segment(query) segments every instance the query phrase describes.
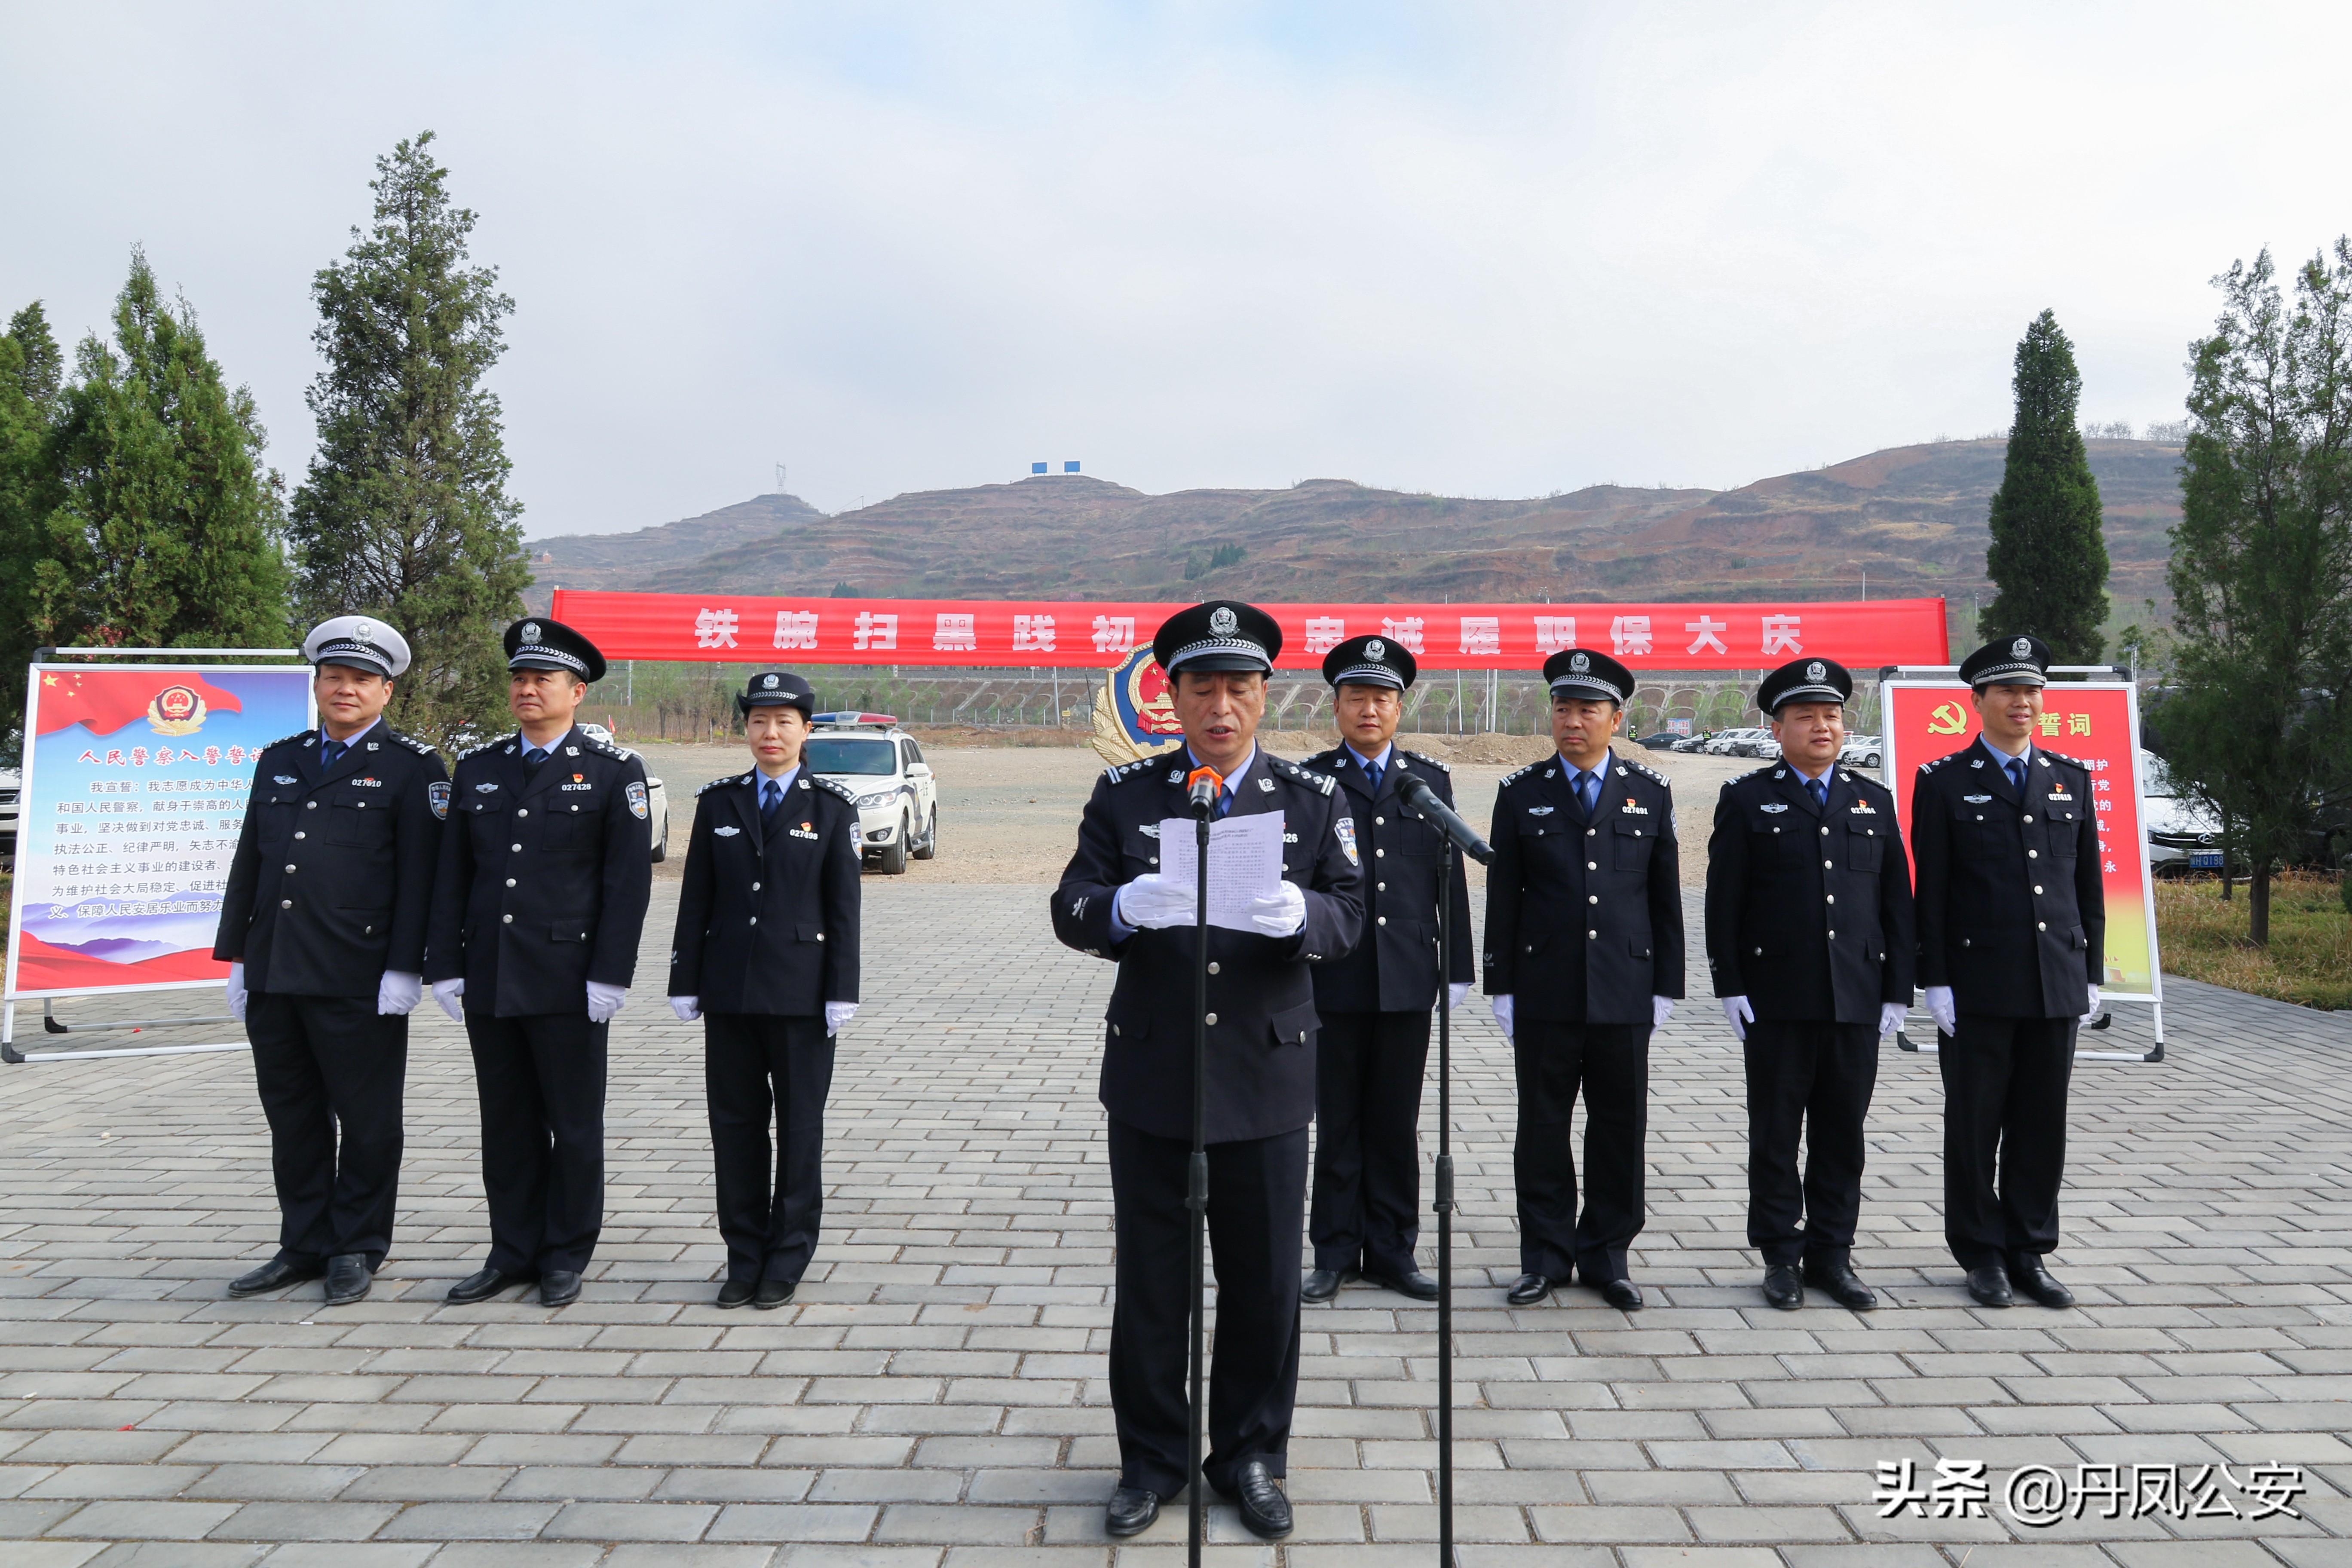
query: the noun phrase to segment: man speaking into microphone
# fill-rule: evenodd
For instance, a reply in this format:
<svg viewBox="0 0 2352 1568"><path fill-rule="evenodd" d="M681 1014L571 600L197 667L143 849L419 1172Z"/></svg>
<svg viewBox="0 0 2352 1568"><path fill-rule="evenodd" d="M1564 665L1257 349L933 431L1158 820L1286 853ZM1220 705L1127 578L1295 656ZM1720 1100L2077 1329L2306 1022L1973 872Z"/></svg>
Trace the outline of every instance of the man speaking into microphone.
<svg viewBox="0 0 2352 1568"><path fill-rule="evenodd" d="M1255 738L1282 636L1272 616L1245 604L1216 600L1171 616L1152 640L1185 737L1182 751L1111 769L1097 784L1051 910L1056 934L1067 946L1118 963L1100 1079L1115 1212L1115 1297L1108 1373L1122 1469L1105 1522L1115 1538L1139 1534L1188 1483L1187 1337L1189 1300L1186 1170L1190 1162L1198 963L1194 883L1160 876L1164 822L1191 834L1195 790L1216 818L1281 815L1282 879L1249 903L1246 931L1212 924L1208 932L1204 1138L1209 1167L1208 1226L1218 1289L1218 1329L1210 1376L1207 1483L1236 1504L1244 1525L1265 1540L1288 1534L1292 1511L1281 1490L1300 1358L1301 1237L1318 1026L1310 965L1350 952L1361 931L1360 856L1350 808L1331 780L1257 750Z"/></svg>

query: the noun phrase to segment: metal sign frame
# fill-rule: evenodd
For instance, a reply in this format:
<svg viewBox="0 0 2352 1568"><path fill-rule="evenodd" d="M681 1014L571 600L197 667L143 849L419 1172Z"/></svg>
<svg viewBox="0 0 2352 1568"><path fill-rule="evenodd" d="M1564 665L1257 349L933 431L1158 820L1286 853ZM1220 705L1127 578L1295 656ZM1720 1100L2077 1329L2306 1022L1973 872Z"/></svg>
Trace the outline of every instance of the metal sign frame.
<svg viewBox="0 0 2352 1568"><path fill-rule="evenodd" d="M2114 1002L2146 1003L2152 1007L2154 1043L2148 1051L2086 1049L2078 1040L2075 1059L2156 1063L2166 1058L2161 990L2161 956L2158 942L2152 872L2147 857L2144 781L2138 763L2140 731L2137 685L2113 666L2050 666L2050 674L2082 675L2092 679L2055 683L2065 688L2122 692L2128 725L2129 776L2134 803L2137 859L2149 963L2150 988L2147 992L2102 991L2100 1016L2085 1027L2092 1033L2108 1029L2113 1021L2105 1005ZM1900 798L1900 738L1892 721L1892 692L1907 689L1969 694L1972 689L1957 679L1958 666L1923 667L1890 667L1881 672L1882 782ZM1915 1042L1907 1027L1897 1031L1896 1039L1900 1049L1921 1054L1937 1054L1937 1044Z"/></svg>

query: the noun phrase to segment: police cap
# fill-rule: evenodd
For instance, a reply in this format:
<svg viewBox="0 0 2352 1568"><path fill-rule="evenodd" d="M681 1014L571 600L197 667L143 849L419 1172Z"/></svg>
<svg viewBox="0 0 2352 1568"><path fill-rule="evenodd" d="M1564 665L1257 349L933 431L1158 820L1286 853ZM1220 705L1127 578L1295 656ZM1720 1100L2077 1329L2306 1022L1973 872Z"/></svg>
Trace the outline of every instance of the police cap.
<svg viewBox="0 0 2352 1568"><path fill-rule="evenodd" d="M1553 698L1605 699L1622 706L1632 694L1634 680L1630 670L1616 659L1594 650L1573 647L1551 655L1542 670Z"/></svg>
<svg viewBox="0 0 2352 1568"><path fill-rule="evenodd" d="M1322 672L1326 681L1335 688L1346 682L1387 687L1402 690L1410 687L1416 679L1417 665L1412 653L1392 638L1366 635L1343 641L1331 649L1323 661Z"/></svg>
<svg viewBox="0 0 2352 1568"><path fill-rule="evenodd" d="M1803 658L1788 663L1770 672L1758 688L1757 704L1765 713L1776 716L1782 706L1791 702L1835 702L1843 705L1851 699L1853 684L1852 674L1836 661L1822 658Z"/></svg>
<svg viewBox="0 0 2352 1568"><path fill-rule="evenodd" d="M1171 678L1181 670L1270 672L1283 643L1279 625L1270 614L1246 603L1222 600L1204 603L1176 613L1160 626L1152 641L1153 657Z"/></svg>
<svg viewBox="0 0 2352 1568"><path fill-rule="evenodd" d="M380 620L366 616L342 616L322 622L309 634L301 647L306 660L314 665L332 664L373 671L388 679L402 675L411 663L411 648L400 633Z"/></svg>
<svg viewBox="0 0 2352 1568"><path fill-rule="evenodd" d="M755 707L790 706L798 709L805 720L813 718L815 706L815 695L810 682L800 675L787 671L774 670L756 673L750 677L745 690L735 699L739 713L745 716Z"/></svg>
<svg viewBox="0 0 2352 1568"><path fill-rule="evenodd" d="M567 670L593 684L605 674L605 658L593 643L581 633L550 617L527 617L509 626L503 637L509 669L540 668Z"/></svg>
<svg viewBox="0 0 2352 1568"><path fill-rule="evenodd" d="M1995 639L1964 658L1958 669L1960 679L1978 689L1994 684L2040 687L2047 684L2047 670L2054 656L2046 643L2030 634Z"/></svg>

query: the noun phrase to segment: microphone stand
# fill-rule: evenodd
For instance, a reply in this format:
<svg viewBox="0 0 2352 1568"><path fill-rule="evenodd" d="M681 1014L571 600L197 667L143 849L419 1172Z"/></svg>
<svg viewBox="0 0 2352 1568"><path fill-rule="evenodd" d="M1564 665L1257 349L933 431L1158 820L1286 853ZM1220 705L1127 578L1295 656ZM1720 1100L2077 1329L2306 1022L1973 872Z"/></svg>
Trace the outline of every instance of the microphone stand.
<svg viewBox="0 0 2352 1568"><path fill-rule="evenodd" d="M1439 888L1439 1011L1438 1047L1440 1142L1435 1165L1435 1209L1439 1224L1438 1267L1439 1403L1436 1421L1439 1453L1438 1506L1441 1568L1454 1568L1454 1547L1451 1294L1451 1215L1454 1207L1454 1172L1450 1149L1450 980L1454 937L1450 894L1459 850L1450 836L1445 837Z"/></svg>
<svg viewBox="0 0 2352 1568"><path fill-rule="evenodd" d="M1187 1483L1188 1498L1187 1568L1200 1568L1205 1528L1205 1483L1202 1476L1205 1350L1205 1227L1210 1182L1204 1142L1209 947L1207 908L1209 855L1214 793L1203 801L1196 785L1192 805L1196 814L1196 959L1192 1084L1192 1147L1188 1167L1186 1205L1190 1213L1189 1259L1191 1299Z"/></svg>

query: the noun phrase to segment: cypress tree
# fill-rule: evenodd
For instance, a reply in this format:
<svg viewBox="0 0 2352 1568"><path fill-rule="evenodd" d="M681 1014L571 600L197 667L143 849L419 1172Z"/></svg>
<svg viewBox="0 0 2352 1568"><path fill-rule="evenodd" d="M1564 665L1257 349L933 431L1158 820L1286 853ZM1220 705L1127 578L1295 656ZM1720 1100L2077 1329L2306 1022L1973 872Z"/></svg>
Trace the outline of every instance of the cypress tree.
<svg viewBox="0 0 2352 1568"><path fill-rule="evenodd" d="M134 250L129 278L117 300L111 344L91 334L77 352L77 381L60 390L43 464L60 498L42 525L44 553L33 568L26 625L40 644L91 642L146 646L282 646L288 633L279 480L258 461L267 440L248 390L227 388L184 300L175 309L163 300L144 255Z"/></svg>
<svg viewBox="0 0 2352 1568"><path fill-rule="evenodd" d="M429 131L377 161L373 225L312 283L320 319L312 338L327 362L307 395L318 426L318 448L290 510L304 616L371 613L403 631L415 658L397 700L402 726L441 742L471 726L504 723L506 676L500 637L504 625L520 614L529 572L518 521L522 508L503 490L511 466L503 449L499 400L479 384L503 351L501 323L514 303L498 291L496 269L469 265L467 244L478 215L450 203L446 171L429 155Z"/></svg>
<svg viewBox="0 0 2352 1568"><path fill-rule="evenodd" d="M2015 405L2002 481L1991 500L1987 569L1998 593L1980 616L1979 635L1986 639L2029 632L2047 641L2061 663L2096 663L2103 656L2109 560L2103 538L2101 500L2077 423L2081 382L2069 341L2047 309L2028 328L2016 351L2013 384Z"/></svg>

